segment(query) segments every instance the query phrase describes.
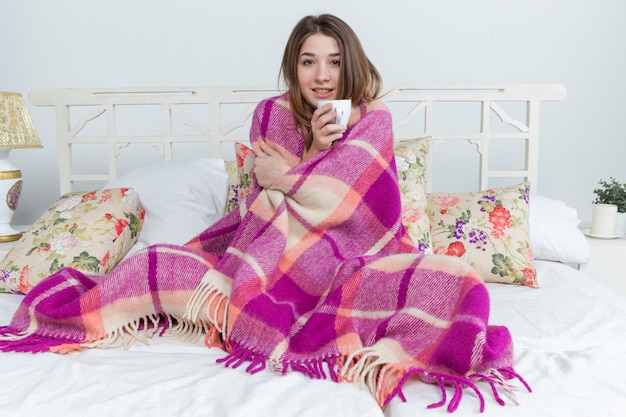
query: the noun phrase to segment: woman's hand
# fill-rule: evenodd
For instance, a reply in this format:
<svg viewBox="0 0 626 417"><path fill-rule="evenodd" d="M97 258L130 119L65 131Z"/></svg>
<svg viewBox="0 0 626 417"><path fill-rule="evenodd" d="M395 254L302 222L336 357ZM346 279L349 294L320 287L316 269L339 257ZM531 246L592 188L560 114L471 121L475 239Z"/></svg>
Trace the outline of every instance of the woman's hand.
<svg viewBox="0 0 626 417"><path fill-rule="evenodd" d="M304 160L322 151L329 149L335 141L342 138L345 131L346 131L346 127L342 125L334 123L336 116L336 112L332 110L332 104L328 103L314 111L311 122L312 136L313 140L310 149L305 153Z"/></svg>
<svg viewBox="0 0 626 417"><path fill-rule="evenodd" d="M279 152L274 149L262 140L260 140L252 144L256 154L254 172L258 183L261 187L266 188L270 187L273 184L287 172L291 169L290 165L286 161Z"/></svg>

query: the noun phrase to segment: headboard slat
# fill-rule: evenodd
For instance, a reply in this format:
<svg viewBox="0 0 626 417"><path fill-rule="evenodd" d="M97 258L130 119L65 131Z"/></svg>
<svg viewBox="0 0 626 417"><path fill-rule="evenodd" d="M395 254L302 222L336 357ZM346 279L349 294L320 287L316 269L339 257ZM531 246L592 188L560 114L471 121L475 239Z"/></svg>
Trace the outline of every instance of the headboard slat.
<svg viewBox="0 0 626 417"><path fill-rule="evenodd" d="M149 144L157 147L162 158L166 160L177 157L174 146L183 143L192 144L207 143L205 156L230 158L223 149L228 149L224 144L240 141L248 141L249 122L255 105L264 98L282 93L279 89L263 87L200 87L37 89L28 95L32 103L39 106L54 106L56 113L60 184L61 194L76 189L76 184L82 181L110 181L120 173L118 162L122 149L132 144ZM475 144L479 152L477 189L489 188L492 178L521 177L533 183L537 183L540 103L546 101L562 100L567 92L562 84L400 85L385 86L382 100L386 102L392 112L396 140L418 137L431 136L433 141L432 152L436 151L442 143L465 141ZM80 173L75 171L74 147L98 144L108 147L108 159L104 173ZM524 141L523 167L491 169L490 159L494 154L493 143ZM468 116L463 108L451 115L442 110L448 105L472 105L479 105L479 118L473 121L478 127L474 129L455 129L456 124ZM149 114L121 119L128 109L144 109L147 113L151 107L160 107L158 121L154 122ZM104 116L105 128L99 134L87 130ZM519 104L524 108L523 115L512 114L506 106ZM428 166L428 187L432 187L432 166ZM150 127L145 132L135 133L143 123ZM496 128L495 124L507 126L510 130ZM83 113L74 122L74 112ZM445 121L440 120L443 113Z"/></svg>

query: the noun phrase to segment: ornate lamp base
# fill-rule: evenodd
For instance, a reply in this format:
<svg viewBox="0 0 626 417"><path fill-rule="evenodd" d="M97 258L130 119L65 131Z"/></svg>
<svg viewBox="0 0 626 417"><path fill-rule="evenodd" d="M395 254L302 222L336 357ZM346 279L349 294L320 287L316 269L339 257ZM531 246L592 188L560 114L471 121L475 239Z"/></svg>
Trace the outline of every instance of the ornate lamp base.
<svg viewBox="0 0 626 417"><path fill-rule="evenodd" d="M7 242L16 240L21 237L22 232L16 230L11 227L11 221L13 214L17 207L22 188L22 180L21 171L17 169L8 162L8 157L9 149L2 149L0 152L0 242Z"/></svg>
<svg viewBox="0 0 626 417"><path fill-rule="evenodd" d="M10 230L5 230L2 228L0 228L0 243L9 242L17 240L23 235L23 232L21 232L17 231L9 226L8 229Z"/></svg>

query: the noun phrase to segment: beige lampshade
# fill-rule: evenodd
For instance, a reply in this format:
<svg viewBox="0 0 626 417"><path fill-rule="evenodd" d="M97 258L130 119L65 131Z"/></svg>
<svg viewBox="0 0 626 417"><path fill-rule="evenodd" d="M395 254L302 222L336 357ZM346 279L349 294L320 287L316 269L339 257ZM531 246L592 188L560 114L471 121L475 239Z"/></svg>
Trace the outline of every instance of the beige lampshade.
<svg viewBox="0 0 626 417"><path fill-rule="evenodd" d="M0 91L0 148L38 148L42 147L38 134L35 128L21 94L12 92L6 92Z"/></svg>

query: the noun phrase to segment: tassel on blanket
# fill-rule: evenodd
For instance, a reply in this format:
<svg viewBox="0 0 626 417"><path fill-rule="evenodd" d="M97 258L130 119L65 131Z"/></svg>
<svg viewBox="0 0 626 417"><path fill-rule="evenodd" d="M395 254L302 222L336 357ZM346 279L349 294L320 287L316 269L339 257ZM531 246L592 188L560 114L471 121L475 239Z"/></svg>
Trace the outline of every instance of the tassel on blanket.
<svg viewBox="0 0 626 417"><path fill-rule="evenodd" d="M84 338L70 333L63 335L51 332L45 333L9 333L5 330L0 333L0 351L11 351L36 353L51 352L64 354L91 348L117 348L128 349L137 341L147 344L154 334L159 332L161 336L169 336L187 343L197 343L209 330L207 325L193 323L181 317L147 316L105 334L96 337Z"/></svg>
<svg viewBox="0 0 626 417"><path fill-rule="evenodd" d="M412 376L439 385L441 396L440 401L427 405L428 410L448 405L446 410L451 413L457 410L463 397L464 390L468 388L474 392L479 401L479 412L485 412L485 399L477 383L483 381L490 386L494 400L503 407L505 403L499 393L498 386L517 404L513 386L508 380L515 378L519 380L529 392L533 392L530 387L510 366L498 370L493 369L481 374L476 373L466 377L439 372L427 372L411 365L394 364L384 363L373 348L365 348L347 357L329 357L322 359L313 359L301 361L284 361L280 367L282 375L290 370L299 372L313 379L327 379L330 374L331 381L354 383L368 389L382 409L396 396L406 403L403 387ZM249 361L246 371L253 374L266 369L267 358L244 348L239 347L231 350L229 354L216 361L228 367L237 368ZM452 397L448 400L448 385L453 389Z"/></svg>
<svg viewBox="0 0 626 417"><path fill-rule="evenodd" d="M443 406L448 402L446 385L453 387L453 395L448 404L447 411L452 412L457 410L463 396L463 390L468 387L475 393L479 400L479 412L485 412L485 399L476 383L481 380L485 382L490 386L494 399L499 405L504 406L506 402L499 396L498 387L499 385L515 404L518 404L513 387L510 382L506 380L503 374L515 376L529 392L533 392L530 386L517 374L509 367L498 370L491 370L483 374L473 374L469 377L465 377L435 372L427 372L413 367L405 371L398 370L396 365L388 365L381 373L379 381L379 398L383 400L381 406L386 405L396 394L403 402L407 402L402 389L408 379L415 375L423 379L436 381L440 388L441 394L441 400L426 407L430 409ZM392 374L384 378L383 374Z"/></svg>

